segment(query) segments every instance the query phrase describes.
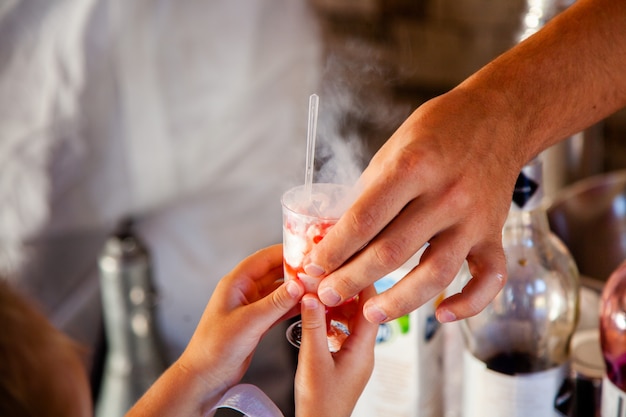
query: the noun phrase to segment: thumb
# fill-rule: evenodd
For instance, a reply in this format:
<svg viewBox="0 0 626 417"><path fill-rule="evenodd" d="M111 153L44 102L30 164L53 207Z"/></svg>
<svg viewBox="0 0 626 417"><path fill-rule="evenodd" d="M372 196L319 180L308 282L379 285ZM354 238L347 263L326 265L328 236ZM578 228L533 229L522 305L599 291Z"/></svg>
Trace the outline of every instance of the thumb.
<svg viewBox="0 0 626 417"><path fill-rule="evenodd" d="M254 311L255 320L259 325L263 327L263 331L267 330L284 316L292 309L296 306L304 294L304 286L297 280L287 280L275 290L265 297L250 306Z"/></svg>
<svg viewBox="0 0 626 417"><path fill-rule="evenodd" d="M315 361L317 356L323 356L329 354L327 335L326 312L326 307L320 301L315 294L306 294L302 300L301 314L302 322L302 340L300 348L300 357L308 358L310 360Z"/></svg>

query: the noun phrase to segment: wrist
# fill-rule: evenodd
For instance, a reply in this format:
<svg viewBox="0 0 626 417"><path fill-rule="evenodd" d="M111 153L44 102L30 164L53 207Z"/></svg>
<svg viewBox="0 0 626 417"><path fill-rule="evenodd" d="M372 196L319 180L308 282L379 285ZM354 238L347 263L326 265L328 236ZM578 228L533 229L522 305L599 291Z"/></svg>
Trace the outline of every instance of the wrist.
<svg viewBox="0 0 626 417"><path fill-rule="evenodd" d="M513 184L522 167L535 156L523 139L524 131L515 120L515 114L508 102L507 96L494 88L481 88L480 83L472 79L468 80L447 93L427 103L431 107L426 110L426 115L422 120L435 119L440 115L454 115L454 123L447 123L453 128L446 130L445 118L443 123L435 124L439 136L438 141L442 142L452 137L454 143L449 142L445 144L445 154L437 155L440 161L449 156L455 159L446 163L453 166L482 172L489 176L485 180L495 175L508 179L504 182Z"/></svg>
<svg viewBox="0 0 626 417"><path fill-rule="evenodd" d="M497 156L499 162L512 169L516 174L530 160L543 150L544 146L541 135L534 124L537 120L530 112L512 86L515 82L514 75L492 68L493 64L489 64L456 87L452 92L461 96L467 107L471 107L474 111L468 113L473 117L472 122L481 126L482 135L476 137L486 139L487 143L483 144L485 153Z"/></svg>
<svg viewBox="0 0 626 417"><path fill-rule="evenodd" d="M162 417L183 415L188 416L205 416L212 406L216 404L226 390L223 384L213 383L200 376L181 362L177 361L168 368L132 408L126 415L126 417L140 416L145 417L157 416Z"/></svg>
<svg viewBox="0 0 626 417"><path fill-rule="evenodd" d="M180 390L185 392L184 396L190 403L196 405L199 415L204 416L212 406L214 406L227 390L230 387L218 378L214 378L212 373L202 373L197 371L192 367L187 366L184 361L178 359L172 366L172 383L179 384Z"/></svg>

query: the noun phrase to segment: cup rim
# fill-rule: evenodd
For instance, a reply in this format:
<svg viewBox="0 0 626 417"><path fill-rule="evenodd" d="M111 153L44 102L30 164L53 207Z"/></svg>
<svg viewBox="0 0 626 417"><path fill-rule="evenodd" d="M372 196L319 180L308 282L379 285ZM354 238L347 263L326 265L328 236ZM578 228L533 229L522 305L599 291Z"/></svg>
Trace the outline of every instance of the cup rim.
<svg viewBox="0 0 626 417"><path fill-rule="evenodd" d="M293 215L314 220L333 221L338 221L341 216L317 216L312 214L299 212L288 204L285 200L286 196L299 192L303 192L305 185L301 184L290 188L283 193L281 197L281 205L284 211L288 211L292 215ZM352 188L352 187L344 184L336 183L312 183L312 190L323 188L336 189L341 189L346 191L347 196Z"/></svg>

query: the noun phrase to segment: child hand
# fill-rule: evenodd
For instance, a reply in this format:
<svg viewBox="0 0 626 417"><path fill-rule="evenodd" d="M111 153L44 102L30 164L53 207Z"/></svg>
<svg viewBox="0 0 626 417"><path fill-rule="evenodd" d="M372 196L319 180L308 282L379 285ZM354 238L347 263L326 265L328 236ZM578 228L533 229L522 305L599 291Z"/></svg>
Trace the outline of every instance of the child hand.
<svg viewBox="0 0 626 417"><path fill-rule="evenodd" d="M302 299L301 307L302 321L302 341L299 354L295 383L296 417L328 416L349 417L371 374L374 363L374 347L378 326L366 320L362 313L362 305L376 293L371 285L359 295L359 312L354 320L353 331L343 344L340 351L331 354L328 349L326 329L325 307L314 294L306 294Z"/></svg>
<svg viewBox="0 0 626 417"><path fill-rule="evenodd" d="M304 292L302 285L296 281L283 282L282 245L275 245L259 251L245 259L219 282L202 316L199 324L190 342L181 359L189 367L195 369L206 378L219 382L226 389L238 382L246 371L254 351L263 335L275 324L284 319L298 314L298 303Z"/></svg>
<svg viewBox="0 0 626 417"><path fill-rule="evenodd" d="M181 356L157 381L128 413L126 417L143 416L204 416L229 388L238 383L247 369L254 351L263 335L275 324L299 313L298 303L304 293L304 287L297 281L283 282L282 245L275 245L259 251L245 259L219 282L186 349Z"/></svg>

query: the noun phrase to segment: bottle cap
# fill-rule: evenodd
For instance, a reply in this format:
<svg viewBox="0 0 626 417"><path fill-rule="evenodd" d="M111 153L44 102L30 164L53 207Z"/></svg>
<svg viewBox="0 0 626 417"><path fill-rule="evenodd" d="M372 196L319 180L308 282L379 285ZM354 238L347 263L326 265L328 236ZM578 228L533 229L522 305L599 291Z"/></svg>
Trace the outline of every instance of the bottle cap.
<svg viewBox="0 0 626 417"><path fill-rule="evenodd" d="M543 197L542 179L543 175L543 165L541 159L537 157L524 166L517 179L512 198L512 209L517 210L531 211L538 207L542 203Z"/></svg>

